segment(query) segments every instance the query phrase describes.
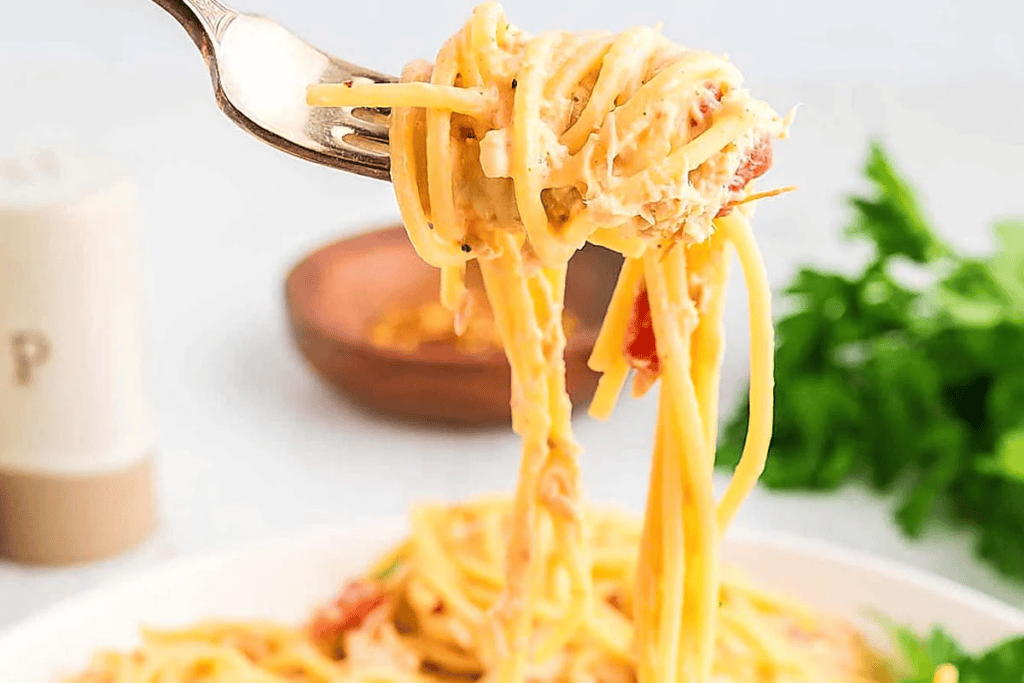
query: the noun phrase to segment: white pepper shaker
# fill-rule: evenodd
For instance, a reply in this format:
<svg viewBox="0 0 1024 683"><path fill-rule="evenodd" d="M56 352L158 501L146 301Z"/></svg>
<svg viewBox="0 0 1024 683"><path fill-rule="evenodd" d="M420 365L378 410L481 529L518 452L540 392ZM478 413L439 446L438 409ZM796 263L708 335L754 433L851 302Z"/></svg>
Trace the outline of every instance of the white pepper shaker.
<svg viewBox="0 0 1024 683"><path fill-rule="evenodd" d="M155 527L153 468L155 438L145 389L140 264L134 220L134 183L105 162L75 154L45 150L0 162L0 556L28 563L65 564L112 556L142 541Z"/></svg>

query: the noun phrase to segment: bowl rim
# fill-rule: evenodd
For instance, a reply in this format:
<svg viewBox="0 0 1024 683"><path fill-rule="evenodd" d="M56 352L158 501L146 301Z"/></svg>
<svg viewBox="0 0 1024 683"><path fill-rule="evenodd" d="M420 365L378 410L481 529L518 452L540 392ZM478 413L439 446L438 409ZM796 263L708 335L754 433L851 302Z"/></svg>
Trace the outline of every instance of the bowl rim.
<svg viewBox="0 0 1024 683"><path fill-rule="evenodd" d="M740 526L725 536L725 543L736 542L747 547L759 547L766 550L790 552L808 558L815 558L880 577L892 582L909 583L928 592L945 596L955 602L965 605L973 605L978 610L1007 623L1024 635L1024 610L980 590L926 570L915 567L895 559L848 547L825 539L783 531L756 530Z"/></svg>
<svg viewBox="0 0 1024 683"><path fill-rule="evenodd" d="M322 328L313 323L305 308L297 302L293 289L300 273L311 267L314 260L328 250L350 246L361 241L405 231L404 223L399 220L376 224L340 238L329 241L307 251L289 269L284 281L285 304L294 334L300 328L307 332L311 332L321 339L328 339L352 352L410 366L433 367L504 369L508 363L505 352L501 349L475 354L465 354L453 350L436 353L424 353L374 345L366 335L356 335L345 329L341 334L325 335ZM599 334L599 327L586 326L566 341L565 357L588 354Z"/></svg>

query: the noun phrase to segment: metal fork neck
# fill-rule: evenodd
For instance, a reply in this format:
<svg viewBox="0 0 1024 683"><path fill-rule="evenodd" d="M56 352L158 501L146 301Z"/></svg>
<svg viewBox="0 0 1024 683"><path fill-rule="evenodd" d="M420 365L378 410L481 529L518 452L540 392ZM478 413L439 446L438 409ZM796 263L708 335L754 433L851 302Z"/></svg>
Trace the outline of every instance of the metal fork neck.
<svg viewBox="0 0 1024 683"><path fill-rule="evenodd" d="M215 0L154 0L154 2L170 14L179 22L208 60L212 54L213 44L227 23L239 13Z"/></svg>
<svg viewBox="0 0 1024 683"><path fill-rule="evenodd" d="M381 81L391 78L333 58L315 49L269 20L238 12L216 0L152 0L174 17L198 47L208 67L218 104L224 113L240 127L274 147L309 161L378 179L389 180L390 159L387 155L387 127L355 117L351 111L336 111L323 122L324 112L315 112L299 123L272 118L281 110L274 107L261 109L252 105L251 91L245 88L264 85L258 73L244 72L247 78L245 87L238 85L239 70L232 68L231 54L225 54L225 42L240 30L242 36L249 36L254 27L271 27L302 47L304 55L314 55L317 63L322 60L323 68L310 76L310 80L327 78L329 82L341 82L355 75L368 77ZM289 83L285 89L285 102L306 85ZM300 78L309 64L298 63L296 68ZM342 131L340 140L334 138L334 130Z"/></svg>

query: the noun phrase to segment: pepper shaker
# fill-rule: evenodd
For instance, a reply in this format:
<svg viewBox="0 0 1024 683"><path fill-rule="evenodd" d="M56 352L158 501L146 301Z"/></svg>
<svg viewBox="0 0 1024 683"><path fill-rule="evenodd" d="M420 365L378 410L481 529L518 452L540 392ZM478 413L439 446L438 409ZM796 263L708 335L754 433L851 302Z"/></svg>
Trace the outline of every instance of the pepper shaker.
<svg viewBox="0 0 1024 683"><path fill-rule="evenodd" d="M101 160L69 153L44 150L0 162L0 556L28 563L65 564L112 556L142 541L155 527L153 468L155 441L145 386L140 264L134 224L134 185L131 179Z"/></svg>

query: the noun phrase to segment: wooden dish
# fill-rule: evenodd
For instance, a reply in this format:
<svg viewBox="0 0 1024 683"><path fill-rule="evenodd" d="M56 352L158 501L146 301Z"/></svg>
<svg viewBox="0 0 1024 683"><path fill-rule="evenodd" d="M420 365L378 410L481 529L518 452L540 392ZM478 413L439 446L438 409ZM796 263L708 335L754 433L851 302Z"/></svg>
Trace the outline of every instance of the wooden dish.
<svg viewBox="0 0 1024 683"><path fill-rule="evenodd" d="M398 224L342 240L313 251L293 268L286 281L286 302L293 336L302 354L316 372L328 384L374 410L407 419L464 427L509 422L510 371L503 352L497 348L470 355L458 351L453 344L434 344L411 351L375 345L370 338L370 329L388 312L399 306L414 306L438 297L439 272L422 262L410 244L402 226ZM567 386L574 405L586 405L595 390L598 377L586 364L614 287L622 256L589 244L572 259L567 276L566 311L577 320L566 350Z"/></svg>

